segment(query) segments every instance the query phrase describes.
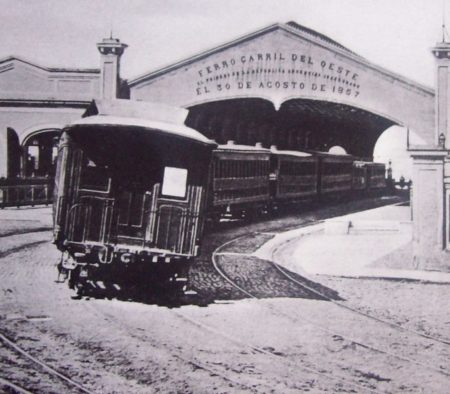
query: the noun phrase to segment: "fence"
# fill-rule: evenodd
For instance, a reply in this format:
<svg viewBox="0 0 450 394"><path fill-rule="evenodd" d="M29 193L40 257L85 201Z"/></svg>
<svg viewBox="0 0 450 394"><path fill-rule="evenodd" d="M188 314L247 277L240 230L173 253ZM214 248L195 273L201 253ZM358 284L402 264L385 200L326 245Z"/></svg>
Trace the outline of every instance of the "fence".
<svg viewBox="0 0 450 394"><path fill-rule="evenodd" d="M0 178L0 208L15 206L17 207L24 206L30 206L45 204L47 205L52 203L52 199L54 180L53 178L39 178Z"/></svg>

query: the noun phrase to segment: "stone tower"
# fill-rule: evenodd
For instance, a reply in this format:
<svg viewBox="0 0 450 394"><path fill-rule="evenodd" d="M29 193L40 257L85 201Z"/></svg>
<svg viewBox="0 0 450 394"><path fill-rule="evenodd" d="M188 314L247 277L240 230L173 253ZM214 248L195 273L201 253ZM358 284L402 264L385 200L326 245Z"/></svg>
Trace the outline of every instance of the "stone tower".
<svg viewBox="0 0 450 394"><path fill-rule="evenodd" d="M432 270L450 271L450 158L449 154L450 130L450 43L443 40L431 50L436 59L436 82L434 142L419 149L410 150L413 160L413 215L414 219L413 250L416 266L421 269Z"/></svg>
<svg viewBox="0 0 450 394"><path fill-rule="evenodd" d="M100 98L105 99L113 99L117 98L119 87L120 63L120 58L127 46L126 44L120 42L120 40L111 37L103 39L101 43L97 43L97 47L101 55L101 69L100 92Z"/></svg>

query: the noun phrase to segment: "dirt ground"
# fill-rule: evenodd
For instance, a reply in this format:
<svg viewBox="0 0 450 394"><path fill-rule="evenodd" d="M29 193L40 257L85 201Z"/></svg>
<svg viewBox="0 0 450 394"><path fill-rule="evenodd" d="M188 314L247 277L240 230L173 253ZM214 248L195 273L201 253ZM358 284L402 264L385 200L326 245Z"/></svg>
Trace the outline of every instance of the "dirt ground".
<svg viewBox="0 0 450 394"><path fill-rule="evenodd" d="M40 227L49 226L48 215L36 216L32 223L37 232L26 233L31 221L10 221L0 237L0 391L17 392L4 382L11 382L30 392L41 393L79 393L83 390L54 376L16 352L4 338L19 346L33 356L83 386L87 393L260 393L338 392L357 393L448 393L450 384L450 317L449 312L450 286L407 281L356 279L321 276L309 278L320 288L327 288L340 299L337 303L305 296L302 292L283 293L280 288L285 285L273 278L267 262L241 258L240 263L248 272L261 271L278 292L276 297L270 297L270 291L261 299L228 297L226 292L205 304L182 305L177 307L115 299L74 299L66 284L57 283L56 264L59 254L50 242L51 232ZM238 253L243 253L253 243L245 241ZM241 227L234 235L243 232Z"/></svg>

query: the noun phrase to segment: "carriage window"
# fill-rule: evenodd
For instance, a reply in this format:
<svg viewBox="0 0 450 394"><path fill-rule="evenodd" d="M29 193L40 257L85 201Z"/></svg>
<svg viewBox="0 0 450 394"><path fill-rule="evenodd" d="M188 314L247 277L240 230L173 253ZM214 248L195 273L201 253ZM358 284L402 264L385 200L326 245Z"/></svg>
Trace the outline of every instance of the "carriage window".
<svg viewBox="0 0 450 394"><path fill-rule="evenodd" d="M167 196L180 197L185 197L186 193L187 181L187 176L188 172L187 169L178 168L172 167L164 167L164 176L162 190L162 194Z"/></svg>
<svg viewBox="0 0 450 394"><path fill-rule="evenodd" d="M83 158L83 163L81 171L80 188L85 190L89 190L106 192L109 190L109 186L110 180L107 174L106 168L101 166L97 166L91 159Z"/></svg>

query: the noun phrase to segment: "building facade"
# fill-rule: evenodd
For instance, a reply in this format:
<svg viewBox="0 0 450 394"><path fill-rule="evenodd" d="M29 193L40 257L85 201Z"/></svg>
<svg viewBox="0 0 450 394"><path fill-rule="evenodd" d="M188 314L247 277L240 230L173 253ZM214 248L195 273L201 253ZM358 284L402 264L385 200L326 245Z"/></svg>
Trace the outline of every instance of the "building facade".
<svg viewBox="0 0 450 394"><path fill-rule="evenodd" d="M0 61L0 178L29 177L38 177L53 176L56 148L61 128L66 124L80 117L92 100L96 98L113 98L127 95L119 76L120 58L126 46L116 39L108 38L97 44L100 54L100 69L49 68L38 65L17 57L10 57Z"/></svg>
<svg viewBox="0 0 450 394"><path fill-rule="evenodd" d="M190 109L188 124L221 143L231 140L248 144L260 142L267 147L274 144L282 148L328 151L334 145L342 146L347 152L362 157L371 157L376 142L381 133L394 124L406 127L420 137L419 143L428 144L433 138L434 108L434 91L375 65L329 38L293 22L275 24L165 68L145 74L129 81L131 99L162 102Z"/></svg>
<svg viewBox="0 0 450 394"><path fill-rule="evenodd" d="M189 109L187 124L220 143L232 140L244 144L261 143L265 148L275 144L282 149L327 151L337 145L356 157L371 158L376 141L383 132L392 125L400 125L410 130L409 148L414 159L414 194L413 203L414 225L414 257L418 268L450 270L448 255L450 248L450 132L448 87L450 83L450 44L442 43L432 50L437 59L437 97L433 90L393 73L370 62L326 36L292 22L275 24L162 69L146 73L126 82L120 78L120 59L127 45L110 37L97 44L100 55L100 67L95 69L46 68L13 56L0 61L0 177L51 177L54 170L55 148L61 128L67 123L80 117L93 98L128 98L174 105Z"/></svg>

